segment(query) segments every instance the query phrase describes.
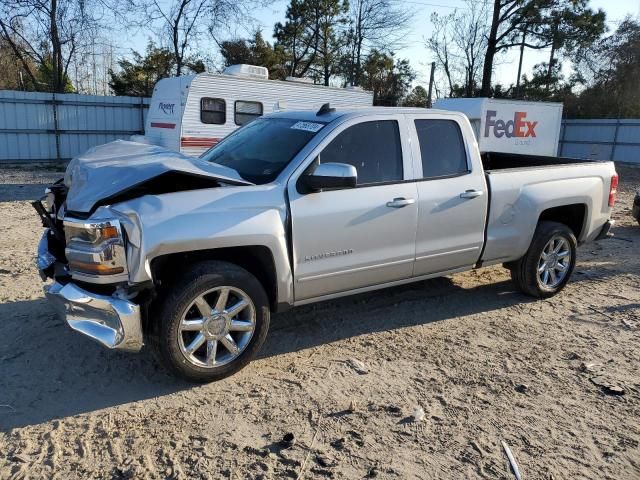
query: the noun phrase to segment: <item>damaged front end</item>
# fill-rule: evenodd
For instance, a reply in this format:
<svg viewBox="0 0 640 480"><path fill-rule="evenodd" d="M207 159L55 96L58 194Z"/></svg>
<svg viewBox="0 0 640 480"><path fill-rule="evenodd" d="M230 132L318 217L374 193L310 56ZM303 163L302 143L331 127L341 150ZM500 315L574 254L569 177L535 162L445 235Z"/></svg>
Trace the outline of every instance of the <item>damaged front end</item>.
<svg viewBox="0 0 640 480"><path fill-rule="evenodd" d="M103 220L96 224L70 218L64 212L67 189L60 180L45 190L45 197L32 203L45 228L38 246L36 264L43 281L54 280L44 285L45 295L57 314L72 328L108 348L134 352L140 350L143 345L141 305L127 299L123 288L113 282L126 283L127 279L124 239L117 223ZM102 273L116 274L110 276Z"/></svg>
<svg viewBox="0 0 640 480"><path fill-rule="evenodd" d="M45 189L45 196L31 203L38 215L45 230L38 245L36 264L43 280L60 276L68 276L68 272L64 268L66 264L65 251L65 238L63 229L64 205L67 193L67 189L61 179Z"/></svg>
<svg viewBox="0 0 640 480"><path fill-rule="evenodd" d="M119 140L92 149L71 161L65 174L64 183L68 188L68 194L66 200L66 210L76 216L82 217L93 213L98 206L108 205L143 196L218 187L222 185L253 185L240 177L235 170L189 157L162 147Z"/></svg>
<svg viewBox="0 0 640 480"><path fill-rule="evenodd" d="M123 201L149 195L158 195L180 191L218 187L222 185L251 185L239 177L233 170L192 159L160 147L121 141L117 141L94 148L70 162L64 178L47 188L43 198L32 203L41 220L45 230L38 246L36 262L42 279L49 282L45 287L46 296L71 328L82 333L108 348L137 352L143 345L142 327L145 309L153 292L152 285L132 284L129 277L130 264L137 265L140 242L139 228L129 219L112 206Z"/></svg>

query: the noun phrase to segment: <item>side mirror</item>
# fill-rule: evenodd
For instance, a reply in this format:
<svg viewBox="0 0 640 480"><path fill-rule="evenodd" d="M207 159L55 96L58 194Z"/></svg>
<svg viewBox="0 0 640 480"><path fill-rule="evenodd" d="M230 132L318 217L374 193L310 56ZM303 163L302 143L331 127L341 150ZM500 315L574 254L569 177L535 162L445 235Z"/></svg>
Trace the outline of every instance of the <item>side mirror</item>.
<svg viewBox="0 0 640 480"><path fill-rule="evenodd" d="M304 188L308 192L317 192L323 190L328 190L348 188L352 188L356 186L357 182L357 169L352 165L340 163L321 163L310 173L303 175L300 179Z"/></svg>

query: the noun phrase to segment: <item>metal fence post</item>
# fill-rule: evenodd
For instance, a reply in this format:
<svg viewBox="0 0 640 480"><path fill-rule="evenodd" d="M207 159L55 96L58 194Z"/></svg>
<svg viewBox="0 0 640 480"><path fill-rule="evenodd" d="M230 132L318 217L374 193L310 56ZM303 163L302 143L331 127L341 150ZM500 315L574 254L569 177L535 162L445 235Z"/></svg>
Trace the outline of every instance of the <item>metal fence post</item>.
<svg viewBox="0 0 640 480"><path fill-rule="evenodd" d="M60 147L60 143L58 123L57 110L57 104L55 92L52 95L53 118L54 122L54 132L56 148L56 161L61 161Z"/></svg>
<svg viewBox="0 0 640 480"><path fill-rule="evenodd" d="M620 125L620 118L617 118L616 121L613 143L611 150L610 159L612 161L614 160L617 144Z"/></svg>
<svg viewBox="0 0 640 480"><path fill-rule="evenodd" d="M561 121L561 127L562 133L560 141L560 149L558 154L559 158L563 156L564 146L566 135L567 127L568 129L567 119L565 119Z"/></svg>
<svg viewBox="0 0 640 480"><path fill-rule="evenodd" d="M140 106L139 104L140 110L140 135L144 135L144 108L144 97L140 97Z"/></svg>

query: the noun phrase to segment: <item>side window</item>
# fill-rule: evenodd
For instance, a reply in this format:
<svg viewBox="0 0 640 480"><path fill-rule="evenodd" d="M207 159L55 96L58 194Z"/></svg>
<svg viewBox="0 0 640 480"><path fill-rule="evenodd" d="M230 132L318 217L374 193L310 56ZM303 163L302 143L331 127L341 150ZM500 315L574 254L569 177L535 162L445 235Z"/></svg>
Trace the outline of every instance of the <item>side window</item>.
<svg viewBox="0 0 640 480"><path fill-rule="evenodd" d="M461 175L469 172L465 147L462 135L459 127L456 121L433 119L431 120L415 120L415 124L420 147L424 178L434 178Z"/></svg>
<svg viewBox="0 0 640 480"><path fill-rule="evenodd" d="M403 177L403 164L401 144L398 123L394 120L364 122L350 127L339 134L322 152L320 156L320 163L340 163L351 164L356 168L358 176L358 185L371 184L384 182L401 181Z"/></svg>
<svg viewBox="0 0 640 480"><path fill-rule="evenodd" d="M235 104L234 118L235 124L241 126L255 119L263 114L263 107L262 103L258 102L248 101L236 101Z"/></svg>
<svg viewBox="0 0 640 480"><path fill-rule="evenodd" d="M205 97L201 99L201 105L200 118L202 123L209 124L226 124L226 104L225 100L218 98L211 98Z"/></svg>

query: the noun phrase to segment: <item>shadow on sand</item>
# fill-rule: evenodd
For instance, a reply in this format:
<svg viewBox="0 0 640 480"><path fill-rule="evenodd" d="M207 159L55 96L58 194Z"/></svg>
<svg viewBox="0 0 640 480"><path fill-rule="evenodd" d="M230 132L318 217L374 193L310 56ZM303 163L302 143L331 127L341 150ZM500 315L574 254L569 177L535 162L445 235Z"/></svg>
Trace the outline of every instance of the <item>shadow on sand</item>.
<svg viewBox="0 0 640 480"><path fill-rule="evenodd" d="M0 202L21 201L27 201L39 199L44 195L44 189L49 184L0 184Z"/></svg>
<svg viewBox="0 0 640 480"><path fill-rule="evenodd" d="M71 330L55 317L44 299L0 304L0 431L33 424L169 394L191 388L192 384L173 378L157 365L148 349L137 355L106 350ZM456 285L448 278L440 278L301 307L274 316L269 336L260 354L260 358L268 358L370 333L427 324L467 315L493 311L534 300L515 292L510 281L482 285L468 290Z"/></svg>

